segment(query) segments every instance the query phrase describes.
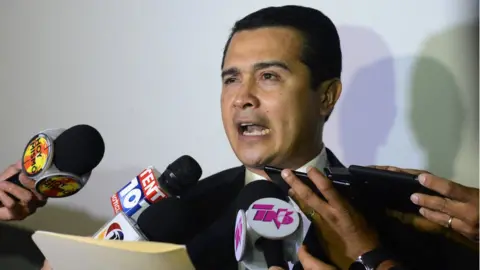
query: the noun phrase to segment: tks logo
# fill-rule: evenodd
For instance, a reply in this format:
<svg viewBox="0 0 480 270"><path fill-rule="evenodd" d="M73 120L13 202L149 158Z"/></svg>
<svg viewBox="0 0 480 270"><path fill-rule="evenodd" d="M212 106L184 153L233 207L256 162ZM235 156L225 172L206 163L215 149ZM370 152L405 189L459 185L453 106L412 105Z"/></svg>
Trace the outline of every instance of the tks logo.
<svg viewBox="0 0 480 270"><path fill-rule="evenodd" d="M266 222L274 222L275 226L279 229L281 225L288 225L293 223L294 219L291 215L295 212L286 208L281 208L274 210L275 205L271 204L254 204L252 208L253 209L257 210L254 216L253 220L257 221Z"/></svg>

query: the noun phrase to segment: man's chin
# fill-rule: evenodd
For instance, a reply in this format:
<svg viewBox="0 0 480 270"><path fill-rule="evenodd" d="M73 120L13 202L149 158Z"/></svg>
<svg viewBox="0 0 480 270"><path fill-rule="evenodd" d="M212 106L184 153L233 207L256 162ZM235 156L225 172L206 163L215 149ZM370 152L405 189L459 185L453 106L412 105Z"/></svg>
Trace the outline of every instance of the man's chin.
<svg viewBox="0 0 480 270"><path fill-rule="evenodd" d="M271 159L263 157L254 157L256 158L248 157L239 157L239 159L245 167L251 168L254 169L263 170L264 168L264 166L269 164Z"/></svg>

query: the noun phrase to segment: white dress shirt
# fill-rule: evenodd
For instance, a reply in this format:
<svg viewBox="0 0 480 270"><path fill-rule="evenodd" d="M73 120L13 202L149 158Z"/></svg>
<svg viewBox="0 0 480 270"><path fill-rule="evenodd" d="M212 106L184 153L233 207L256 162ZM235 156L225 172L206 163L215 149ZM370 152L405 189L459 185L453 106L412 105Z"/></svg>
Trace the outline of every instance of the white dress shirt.
<svg viewBox="0 0 480 270"><path fill-rule="evenodd" d="M313 159L300 168L296 169L296 171L306 173L307 167L311 166L323 171L323 169L327 167L328 163L327 155L324 147L318 156ZM304 237L305 237L307 233L311 223L309 219L302 213L298 205L291 199L289 200L294 207L301 215L303 223L303 227ZM254 173L247 169L245 175L245 185L253 181L261 180L265 180L265 177L259 175ZM240 262L239 266L239 270L246 270ZM293 264L289 263L289 268L292 270Z"/></svg>

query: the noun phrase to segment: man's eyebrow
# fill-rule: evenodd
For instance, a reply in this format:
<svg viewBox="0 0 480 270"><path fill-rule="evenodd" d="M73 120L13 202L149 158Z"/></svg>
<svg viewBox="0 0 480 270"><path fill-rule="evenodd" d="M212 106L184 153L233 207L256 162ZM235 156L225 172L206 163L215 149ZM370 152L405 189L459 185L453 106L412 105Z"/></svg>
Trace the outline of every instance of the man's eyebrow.
<svg viewBox="0 0 480 270"><path fill-rule="evenodd" d="M254 64L254 70L256 71L272 67L277 67L289 72L291 72L291 71L287 64L283 62L279 61L267 61L265 62L259 62ZM223 78L230 75L232 76L237 75L241 73L239 69L235 67L234 67L223 70L221 73L221 77Z"/></svg>
<svg viewBox="0 0 480 270"><path fill-rule="evenodd" d="M255 64L254 66L254 70L256 71L272 67L277 67L289 72L291 72L291 71L287 64L283 62L279 61L269 61L265 62L260 62Z"/></svg>
<svg viewBox="0 0 480 270"><path fill-rule="evenodd" d="M223 78L226 76L232 75L231 76L240 74L240 70L238 68L234 67L233 67L222 71L221 74L221 78Z"/></svg>

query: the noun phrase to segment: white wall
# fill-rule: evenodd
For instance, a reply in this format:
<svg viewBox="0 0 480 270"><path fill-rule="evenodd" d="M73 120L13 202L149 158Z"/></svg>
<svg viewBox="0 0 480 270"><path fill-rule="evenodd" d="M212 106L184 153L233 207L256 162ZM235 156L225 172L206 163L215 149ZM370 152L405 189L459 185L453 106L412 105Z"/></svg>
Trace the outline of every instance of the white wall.
<svg viewBox="0 0 480 270"><path fill-rule="evenodd" d="M389 164L403 167L424 168L471 186L478 186L478 5L473 0L345 1L219 1L215 0L139 1L16 1L0 1L0 124L2 128L0 164L1 169L18 159L27 140L36 132L49 127L67 127L80 123L88 123L98 128L106 142L106 155L87 186L77 195L66 199L50 200L49 206L20 224L30 227L75 233L93 233L96 227L112 214L108 199L111 194L147 165L152 164L163 170L167 164L183 154L191 154L201 165L205 176L238 164L224 135L220 114L220 64L223 47L234 21L257 9L270 5L296 3L314 7L324 11L339 28L344 53L343 92L340 102L326 128L325 141L347 164Z"/></svg>

